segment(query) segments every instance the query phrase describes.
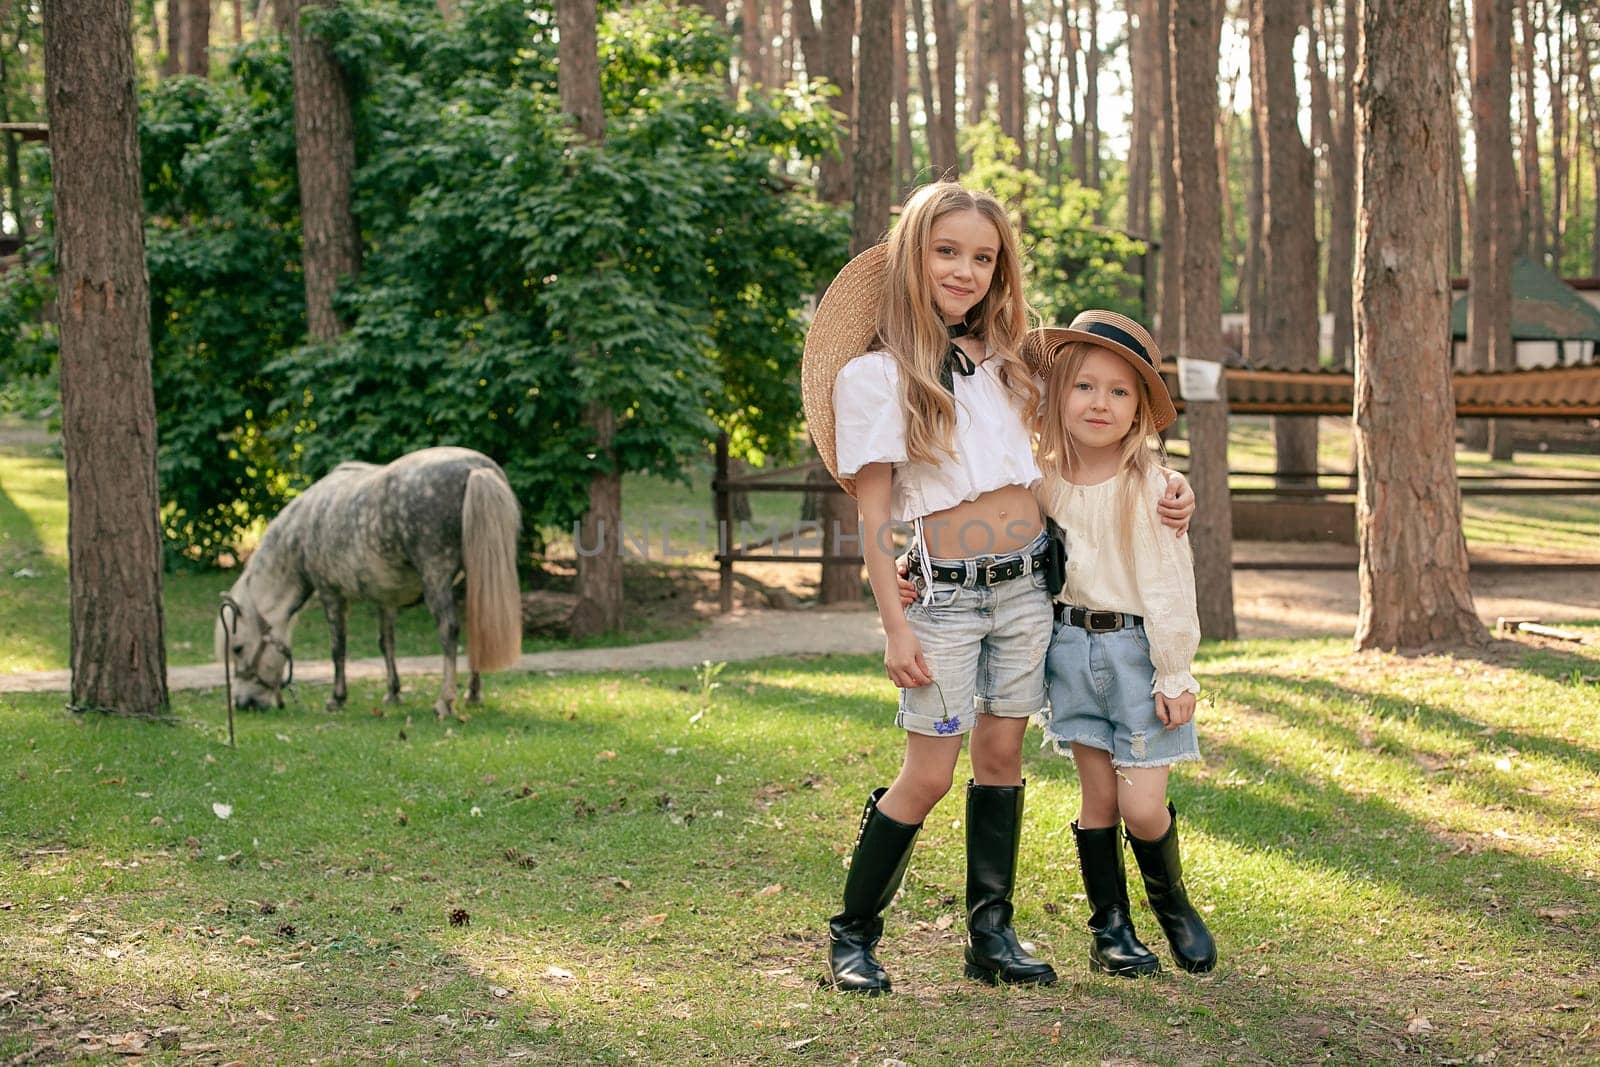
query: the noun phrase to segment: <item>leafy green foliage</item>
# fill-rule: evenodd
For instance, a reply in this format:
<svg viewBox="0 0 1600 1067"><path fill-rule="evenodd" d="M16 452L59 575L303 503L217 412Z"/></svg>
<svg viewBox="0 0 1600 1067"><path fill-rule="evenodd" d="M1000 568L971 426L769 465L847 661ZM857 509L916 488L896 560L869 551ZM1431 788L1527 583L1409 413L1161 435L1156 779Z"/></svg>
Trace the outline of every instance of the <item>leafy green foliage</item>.
<svg viewBox="0 0 1600 1067"><path fill-rule="evenodd" d="M346 297L350 331L333 345L298 347L272 364L285 386L278 406L299 434L305 468L317 472L350 455L384 457L426 444L448 442L479 448L504 464L533 523L563 525L581 515L589 482L608 462L582 416L595 403L615 412L614 462L620 470L678 475L721 424L732 430L745 452L785 454L799 414L795 372L802 340L799 306L845 249L843 225L789 186L785 163L831 145L831 117L812 100L778 96L735 103L725 95L724 39L685 9L643 4L606 17L599 36L608 127L602 144L578 138L555 100L549 20L508 24L487 4L469 10L459 31L414 8L346 5L318 14L317 24L362 86L356 212L369 234L361 282Z"/></svg>
<svg viewBox="0 0 1600 1067"><path fill-rule="evenodd" d="M277 417L269 412L279 384L264 371L275 353L298 341L303 329L303 289L299 266L298 193L295 182L291 70L286 57L272 48L255 47L240 53L226 82L177 77L159 82L143 100L141 141L146 213L146 250L151 286L151 330L159 439L164 531L173 559L214 560L257 516L274 514L285 502L293 484L294 457L269 439Z"/></svg>
<svg viewBox="0 0 1600 1067"><path fill-rule="evenodd" d="M1068 179L1053 187L1035 172L1019 165L1019 148L990 121L963 130L962 149L971 156L972 166L962 179L966 184L991 191L1015 210L1022 232L1024 258L1029 272L1027 295L1046 324L1065 324L1079 311L1089 308L1112 309L1138 318L1142 313L1137 277L1130 275L1123 265L1144 249L1142 244L1117 231L1100 226L1093 219L1102 194Z"/></svg>

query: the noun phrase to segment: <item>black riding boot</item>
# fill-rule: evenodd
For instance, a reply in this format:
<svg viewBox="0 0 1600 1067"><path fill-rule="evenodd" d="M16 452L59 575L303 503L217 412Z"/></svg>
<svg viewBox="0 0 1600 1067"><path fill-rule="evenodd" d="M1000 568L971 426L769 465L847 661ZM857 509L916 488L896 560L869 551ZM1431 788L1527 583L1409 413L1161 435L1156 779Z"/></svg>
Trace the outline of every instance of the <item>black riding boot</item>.
<svg viewBox="0 0 1600 1067"><path fill-rule="evenodd" d="M891 981L872 953L884 929L881 914L900 887L920 825L905 825L878 811L877 803L888 790L880 787L871 794L864 808L858 838L845 882L842 912L830 919L829 969L833 985L839 991L865 993L870 996L891 992Z"/></svg>
<svg viewBox="0 0 1600 1067"><path fill-rule="evenodd" d="M1052 985L1058 978L1051 965L1026 953L1012 928L1012 898L1020 842L1024 786L987 786L968 781L966 806L968 943L965 953L965 975L990 983Z"/></svg>
<svg viewBox="0 0 1600 1067"><path fill-rule="evenodd" d="M1215 964L1217 953L1215 942L1201 917L1189 901L1183 880L1175 808L1170 802L1168 808L1172 821L1167 832L1156 842L1144 842L1129 833L1127 837L1142 874L1148 901L1164 930L1176 962L1191 974L1211 971Z"/></svg>
<svg viewBox="0 0 1600 1067"><path fill-rule="evenodd" d="M1079 863L1087 898L1093 910L1087 925L1093 937L1089 957L1092 971L1126 977L1135 977L1156 973L1160 968L1159 959L1138 939L1131 917L1122 847L1117 826L1084 830L1074 821L1072 825L1076 841Z"/></svg>

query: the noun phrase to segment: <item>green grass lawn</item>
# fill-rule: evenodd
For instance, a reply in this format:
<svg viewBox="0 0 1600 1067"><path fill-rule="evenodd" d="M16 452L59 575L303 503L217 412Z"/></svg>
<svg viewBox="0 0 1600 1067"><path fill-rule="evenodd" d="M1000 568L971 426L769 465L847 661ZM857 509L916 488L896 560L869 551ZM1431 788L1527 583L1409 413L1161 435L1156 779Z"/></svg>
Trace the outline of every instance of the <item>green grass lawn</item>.
<svg viewBox="0 0 1600 1067"><path fill-rule="evenodd" d="M1201 650L1203 762L1174 774L1190 887L1221 944L1218 971L1133 982L1090 976L1070 827L1078 795L1069 763L1028 744L1029 807L1016 924L1064 976L1051 990L992 990L961 978L963 847L959 791L931 814L880 951L898 991L884 1000L845 999L815 984L862 796L895 773L902 744L875 656L730 664L713 689L691 671L497 678L471 723L438 725L424 706L381 714L377 685L355 685L347 712L329 716L314 686L281 712L245 715L232 751L213 695L177 694L169 726L65 713L58 695L5 699L9 757L0 773L0 1064L147 1049L156 1063L188 1060L183 1050L248 1062L833 1063L1286 1062L1593 1062L1600 979L1600 715L1600 656L1501 642L1480 659L1348 654L1346 641L1210 644ZM1160 933L1136 890L1135 920L1154 945Z"/></svg>

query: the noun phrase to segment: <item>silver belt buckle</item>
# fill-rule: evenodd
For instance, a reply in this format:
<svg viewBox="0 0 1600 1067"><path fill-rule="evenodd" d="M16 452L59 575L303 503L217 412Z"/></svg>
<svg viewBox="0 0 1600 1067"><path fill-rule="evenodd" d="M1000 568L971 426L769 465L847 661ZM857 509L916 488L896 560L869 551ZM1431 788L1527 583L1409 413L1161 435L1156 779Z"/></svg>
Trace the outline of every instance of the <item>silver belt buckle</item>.
<svg viewBox="0 0 1600 1067"><path fill-rule="evenodd" d="M1093 633L1105 633L1119 631L1122 627L1122 613L1110 611L1087 611L1085 615L1085 629Z"/></svg>
<svg viewBox="0 0 1600 1067"><path fill-rule="evenodd" d="M983 584L989 587L993 587L997 582L995 576L995 570L1000 564L996 561L990 561L985 563L979 568L984 580Z"/></svg>

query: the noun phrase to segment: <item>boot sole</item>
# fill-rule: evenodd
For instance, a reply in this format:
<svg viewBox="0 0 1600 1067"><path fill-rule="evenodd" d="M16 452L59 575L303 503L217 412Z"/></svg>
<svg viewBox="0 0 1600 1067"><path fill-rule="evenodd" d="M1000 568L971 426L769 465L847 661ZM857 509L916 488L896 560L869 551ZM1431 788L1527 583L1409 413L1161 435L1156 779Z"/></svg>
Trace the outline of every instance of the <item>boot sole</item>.
<svg viewBox="0 0 1600 1067"><path fill-rule="evenodd" d="M1119 968L1108 967L1091 957L1089 963L1091 972L1122 978L1134 979L1156 975L1160 972L1161 968L1159 960L1154 960L1148 965L1136 965Z"/></svg>
<svg viewBox="0 0 1600 1067"><path fill-rule="evenodd" d="M1217 961L1213 960L1192 965L1184 960L1175 960L1181 969L1191 974L1202 974L1211 972L1215 967Z"/></svg>
<svg viewBox="0 0 1600 1067"><path fill-rule="evenodd" d="M1016 979L1003 979L998 972L968 963L965 967L965 974L967 978L983 982L991 986L1005 985L1024 986L1038 986L1043 987L1055 984L1059 977L1052 971L1038 976Z"/></svg>

